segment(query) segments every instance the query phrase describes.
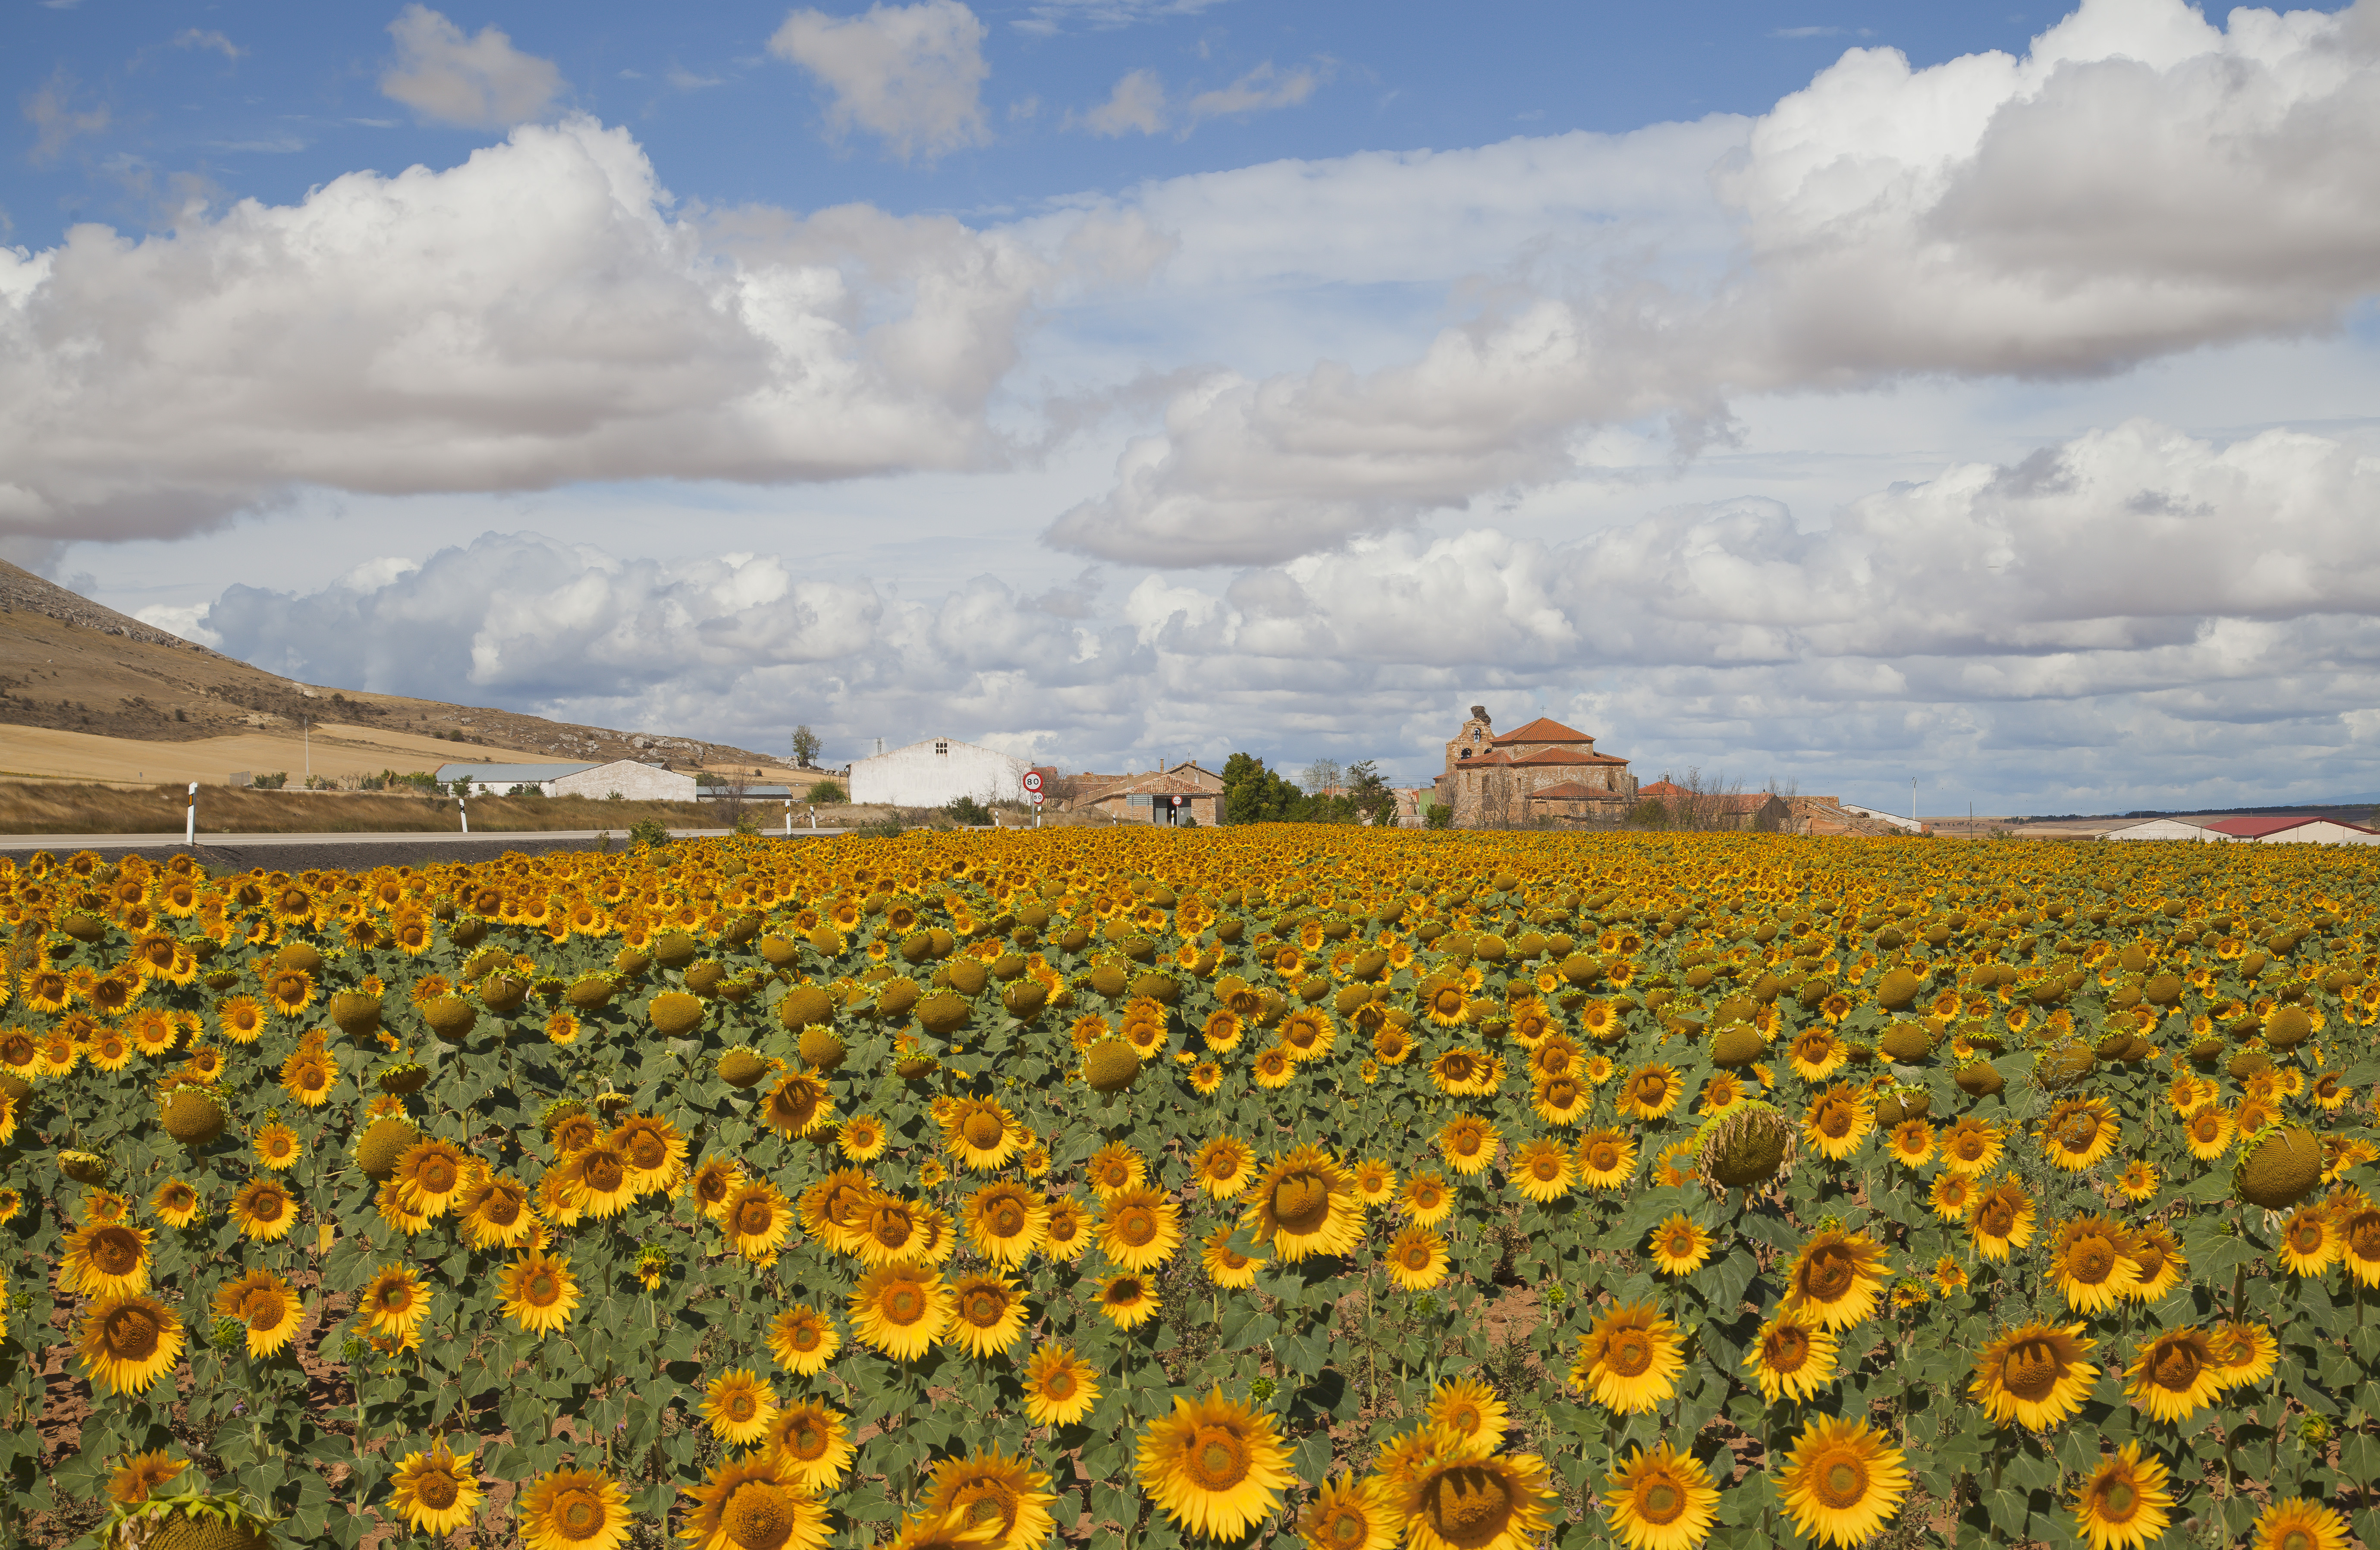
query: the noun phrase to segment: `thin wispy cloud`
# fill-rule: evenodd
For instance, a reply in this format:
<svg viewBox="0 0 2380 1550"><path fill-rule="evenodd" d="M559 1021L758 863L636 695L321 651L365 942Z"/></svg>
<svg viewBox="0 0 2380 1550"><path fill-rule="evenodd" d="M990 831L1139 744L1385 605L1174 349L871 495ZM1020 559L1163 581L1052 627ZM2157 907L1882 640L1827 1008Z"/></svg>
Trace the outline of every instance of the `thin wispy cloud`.
<svg viewBox="0 0 2380 1550"><path fill-rule="evenodd" d="M227 60L236 61L245 55L249 51L235 44L222 31L191 28L180 32L174 41L174 46L183 50L203 49L221 53Z"/></svg>

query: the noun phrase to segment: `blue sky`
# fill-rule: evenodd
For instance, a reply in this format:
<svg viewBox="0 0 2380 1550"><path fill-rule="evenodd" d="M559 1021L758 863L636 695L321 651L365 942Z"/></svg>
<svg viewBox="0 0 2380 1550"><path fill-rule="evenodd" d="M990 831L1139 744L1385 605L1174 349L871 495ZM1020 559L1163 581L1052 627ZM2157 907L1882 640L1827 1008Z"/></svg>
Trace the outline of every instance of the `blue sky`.
<svg viewBox="0 0 2380 1550"><path fill-rule="evenodd" d="M2171 0L2095 0L2070 13L1829 4L1357 6L1060 0L1016 6L311 7L16 3L0 60L18 115L1 161L0 554L293 677L770 745L807 720L845 758L873 738L956 734L1087 768L1246 748L1284 763L1370 757L1419 780L1468 705L1572 720L1652 775L1690 766L1855 799L2024 812L2373 794L2380 544L2374 287L2380 285L2380 18L2361 8L2204 15Z"/></svg>

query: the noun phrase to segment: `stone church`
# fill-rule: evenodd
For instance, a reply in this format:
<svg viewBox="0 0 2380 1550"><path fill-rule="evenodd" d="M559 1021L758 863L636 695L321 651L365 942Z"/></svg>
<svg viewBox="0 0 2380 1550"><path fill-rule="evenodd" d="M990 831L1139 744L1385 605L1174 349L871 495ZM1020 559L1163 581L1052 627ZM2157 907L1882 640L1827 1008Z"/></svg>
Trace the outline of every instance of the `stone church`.
<svg viewBox="0 0 2380 1550"><path fill-rule="evenodd" d="M1617 824L1634 802L1637 787L1627 760L1596 751L1593 737L1543 716L1500 735L1494 733L1487 709L1474 705L1470 719L1447 744L1445 771L1436 779L1437 800L1451 808L1456 827L1536 826L1542 819L1560 826Z"/></svg>

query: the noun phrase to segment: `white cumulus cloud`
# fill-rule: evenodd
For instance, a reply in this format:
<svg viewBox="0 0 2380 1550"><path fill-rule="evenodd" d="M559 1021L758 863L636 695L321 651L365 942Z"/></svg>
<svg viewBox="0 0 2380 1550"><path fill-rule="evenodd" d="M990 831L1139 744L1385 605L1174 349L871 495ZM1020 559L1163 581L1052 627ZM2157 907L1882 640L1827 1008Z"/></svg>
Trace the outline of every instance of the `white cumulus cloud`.
<svg viewBox="0 0 2380 1550"><path fill-rule="evenodd" d="M89 225L43 253L0 248L0 533L94 539L184 535L306 484L388 493L540 488L578 481L682 476L766 482L982 465L999 450L984 421L986 399L1014 362L1020 323L1042 291L1071 275L1143 267L1162 250L1127 220L1096 219L1046 254L941 216L894 217L861 205L814 213L735 212L706 226L675 216L648 159L628 134L577 116L553 127L525 126L452 169L346 175L285 207L249 201L140 241Z"/></svg>
<svg viewBox="0 0 2380 1550"><path fill-rule="evenodd" d="M990 140L979 95L990 68L983 56L984 25L961 0L922 0L911 6L875 4L865 14L842 19L810 8L792 12L769 42L770 52L811 72L832 93L828 122L838 134L856 128L881 138L892 153L905 161L935 157Z"/></svg>
<svg viewBox="0 0 2380 1550"><path fill-rule="evenodd" d="M1916 374L2043 377L2098 375L2203 345L2334 331L2350 306L2380 286L2380 189L2365 170L2380 159L2380 0L2334 14L2237 10L2217 29L2179 0L2088 0L2018 58L1994 52L1915 69L1894 49L1855 49L1754 125L1742 147L1712 165L1713 187L1734 224L1734 262L1709 278L1621 264L1558 285L1495 285L1470 320L1444 329L1415 360L1361 373L1334 361L1274 378L1212 375L1171 405L1162 433L1133 443L1109 492L1067 510L1046 534L1051 543L1110 560L1179 565L1263 563L1567 472L1580 432L1597 425L1670 416L1685 451L1726 430L1730 398L1742 394L1863 388Z"/></svg>
<svg viewBox="0 0 2380 1550"><path fill-rule="evenodd" d="M507 33L491 24L469 37L444 16L416 2L406 6L387 29L396 43L396 57L379 81L382 94L407 104L428 120L469 128L504 128L543 116L562 92L562 79L554 62L516 50Z"/></svg>

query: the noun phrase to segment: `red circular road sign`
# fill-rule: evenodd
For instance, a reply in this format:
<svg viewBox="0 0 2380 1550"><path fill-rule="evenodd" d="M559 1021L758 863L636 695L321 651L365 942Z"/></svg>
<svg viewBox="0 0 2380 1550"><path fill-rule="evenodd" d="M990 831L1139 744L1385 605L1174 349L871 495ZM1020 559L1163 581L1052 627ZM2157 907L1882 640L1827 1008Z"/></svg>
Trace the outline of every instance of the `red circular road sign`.
<svg viewBox="0 0 2380 1550"><path fill-rule="evenodd" d="M1043 794L1038 790L1028 792L1030 802L1037 807L1043 803Z"/></svg>
<svg viewBox="0 0 2380 1550"><path fill-rule="evenodd" d="M1042 779L1038 771L1027 771L1022 778L1023 788L1029 793L1040 793L1043 785Z"/></svg>

